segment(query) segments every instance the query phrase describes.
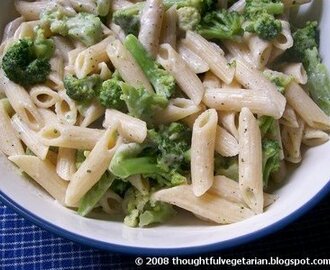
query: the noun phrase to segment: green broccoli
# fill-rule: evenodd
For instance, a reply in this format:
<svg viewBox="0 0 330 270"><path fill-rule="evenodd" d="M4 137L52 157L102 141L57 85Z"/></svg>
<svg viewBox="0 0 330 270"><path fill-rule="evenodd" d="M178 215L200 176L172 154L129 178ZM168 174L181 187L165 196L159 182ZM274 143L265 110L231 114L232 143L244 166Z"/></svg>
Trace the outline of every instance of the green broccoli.
<svg viewBox="0 0 330 270"><path fill-rule="evenodd" d="M149 124L152 124L154 115L157 111L165 108L168 104L168 99L165 97L160 95L148 93L144 88L140 88L136 89L133 87L125 83L121 83L121 88L123 93L121 97L126 103L129 112L132 116L136 117L145 121Z"/></svg>
<svg viewBox="0 0 330 270"><path fill-rule="evenodd" d="M86 159L90 152L91 151L82 150L80 149L76 151L76 158L75 165L77 170L79 169L81 165Z"/></svg>
<svg viewBox="0 0 330 270"><path fill-rule="evenodd" d="M237 157L224 157L218 154L215 155L214 165L215 171L215 175L223 175L231 179L238 181L239 176L238 169L238 161Z"/></svg>
<svg viewBox="0 0 330 270"><path fill-rule="evenodd" d="M278 15L284 13L284 6L281 0L247 0L246 3L244 14L247 20L245 24L244 30L248 32L256 33L260 38L267 40L271 40L278 36L278 35L282 30L282 25L280 21L273 16Z"/></svg>
<svg viewBox="0 0 330 270"><path fill-rule="evenodd" d="M91 46L97 43L102 40L103 36L102 22L99 17L89 13L78 13L76 16L68 17L60 8L47 10L41 14L41 20L42 24L49 27L52 33L57 34L64 36L68 36L74 39L78 40L87 46Z"/></svg>
<svg viewBox="0 0 330 270"><path fill-rule="evenodd" d="M279 144L277 141L268 139L263 139L262 143L263 163L263 181L265 189L268 186L271 173L273 173L279 170L280 166L280 151L281 149Z"/></svg>
<svg viewBox="0 0 330 270"><path fill-rule="evenodd" d="M120 26L123 31L124 31L126 35L131 34L138 36L139 31L140 27L140 12L144 6L144 2L139 2L135 4L126 8L120 9L114 12L112 18L114 23Z"/></svg>
<svg viewBox="0 0 330 270"><path fill-rule="evenodd" d="M244 29L245 31L255 33L261 38L265 40L271 40L277 37L278 35L282 30L282 25L280 21L281 20L275 19L272 15L265 13L263 13L255 17L255 19L249 21L246 25Z"/></svg>
<svg viewBox="0 0 330 270"><path fill-rule="evenodd" d="M187 153L189 152L191 145L191 130L187 127L182 124L174 122L169 125L163 125L159 127L157 131L154 129L148 131L148 139L151 143L157 147L159 152L157 160L159 166L164 169L167 170L173 169L181 171L188 167L187 161Z"/></svg>
<svg viewBox="0 0 330 270"><path fill-rule="evenodd" d="M109 0L96 0L97 10L99 16L104 17L108 15L110 11L111 6L111 2L113 1Z"/></svg>
<svg viewBox="0 0 330 270"><path fill-rule="evenodd" d="M99 96L99 100L102 105L107 108L110 108L115 109L121 111L127 111L127 107L125 101L121 99L122 91L121 87L120 82L119 80L113 77L113 78L103 82L100 91Z"/></svg>
<svg viewBox="0 0 330 270"><path fill-rule="evenodd" d="M177 11L177 15L178 25L179 29L184 30L182 31L195 30L196 28L199 24L201 20L201 15L199 11L196 8L188 6L186 7L178 8Z"/></svg>
<svg viewBox="0 0 330 270"><path fill-rule="evenodd" d="M36 33L36 37L34 41L27 39L21 39L8 48L2 60L2 67L7 77L14 82L23 86L29 86L45 82L51 71L51 66L48 60L54 55L55 47L53 40L45 38L43 30L39 29Z"/></svg>
<svg viewBox="0 0 330 270"><path fill-rule="evenodd" d="M144 48L137 38L133 35L128 35L124 41L124 45L132 55L139 65L153 86L157 94L169 98L174 93L176 85L174 77L168 72L160 67L160 65L152 59L152 58Z"/></svg>
<svg viewBox="0 0 330 270"><path fill-rule="evenodd" d="M330 81L329 72L326 66L323 63L322 65L318 50L315 46L313 49L306 50L306 54L304 58L304 65L306 69L308 76L308 80L307 84L309 92L311 96L318 106L330 117Z"/></svg>
<svg viewBox="0 0 330 270"><path fill-rule="evenodd" d="M157 159L157 154L154 149L150 149L149 145L143 144L131 143L129 144L124 144L119 147L111 161L109 168L110 172L120 179L125 179L132 175L141 174L149 178L155 179L158 183L159 186L172 186L182 184L186 182L186 178L174 170L166 170L158 164Z"/></svg>
<svg viewBox="0 0 330 270"><path fill-rule="evenodd" d="M228 39L232 40L243 34L242 24L243 22L243 16L236 12L232 12L225 10L220 11L213 11L205 15L202 20L200 24L197 26L196 31L200 34L207 39L216 39L223 40Z"/></svg>
<svg viewBox="0 0 330 270"><path fill-rule="evenodd" d="M127 180L120 179L116 178L118 179L115 179L110 188L110 190L111 190L115 193L121 197L125 197L124 196L126 192L131 186L130 182L126 181Z"/></svg>
<svg viewBox="0 0 330 270"><path fill-rule="evenodd" d="M267 134L269 134L274 135L276 131L275 128L275 120L273 117L269 116L262 116L258 118L258 122L261 133L261 134L263 137Z"/></svg>
<svg viewBox="0 0 330 270"><path fill-rule="evenodd" d="M286 56L291 58L296 61L302 61L307 73L308 77L308 81L307 85L311 96L320 108L328 115L330 115L330 79L328 70L326 66L321 63L320 55L318 50L319 42L319 33L317 27L317 22L307 22L303 28L298 29L293 33L294 43L293 47L289 49L289 50Z"/></svg>
<svg viewBox="0 0 330 270"><path fill-rule="evenodd" d="M283 94L284 93L287 86L292 82L293 78L293 77L279 72L267 70L266 69L263 73L263 75L273 83L275 84L279 92Z"/></svg>
<svg viewBox="0 0 330 270"><path fill-rule="evenodd" d="M67 95L71 98L76 101L83 102L89 102L98 95L102 84L102 81L99 75L95 74L82 79L79 79L73 75L67 75L64 80L64 86L66 90Z"/></svg>
<svg viewBox="0 0 330 270"><path fill-rule="evenodd" d="M246 0L245 11L246 14L251 18L261 13L262 13L266 12L267 14L274 15L279 15L283 13L284 11L284 5L281 0Z"/></svg>
<svg viewBox="0 0 330 270"><path fill-rule="evenodd" d="M125 193L124 203L126 215L124 222L127 226L134 227L142 227L147 226L154 223L162 223L166 221L176 213L170 204L162 202L155 202L150 199L150 194L142 194L136 189L132 187Z"/></svg>
<svg viewBox="0 0 330 270"><path fill-rule="evenodd" d="M305 59L306 54L306 50L316 48L320 47L319 46L319 34L317 30L317 22L315 21L312 22L308 21L304 27L300 29L297 29L293 34L294 43L292 47L288 50L286 55L292 58L292 59L301 61Z"/></svg>

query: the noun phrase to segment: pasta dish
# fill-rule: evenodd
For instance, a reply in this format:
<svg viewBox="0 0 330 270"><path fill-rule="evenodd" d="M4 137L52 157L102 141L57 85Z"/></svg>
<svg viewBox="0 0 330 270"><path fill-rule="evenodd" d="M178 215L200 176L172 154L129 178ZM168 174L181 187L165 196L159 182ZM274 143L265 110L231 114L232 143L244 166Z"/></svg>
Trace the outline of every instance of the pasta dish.
<svg viewBox="0 0 330 270"><path fill-rule="evenodd" d="M309 21L297 28L290 20L291 11L311 0L121 0L54 0L18 1L14 4L20 16L6 25L0 50L0 150L23 172L36 182L58 202L84 216L100 211L112 217L122 217L125 224L132 227L142 227L165 222L176 213L175 208L185 209L200 219L220 224L235 223L262 213L278 198L274 188L284 180L289 165L302 162L304 147L316 146L328 142L330 126L330 77L319 52L319 35L317 22Z"/></svg>

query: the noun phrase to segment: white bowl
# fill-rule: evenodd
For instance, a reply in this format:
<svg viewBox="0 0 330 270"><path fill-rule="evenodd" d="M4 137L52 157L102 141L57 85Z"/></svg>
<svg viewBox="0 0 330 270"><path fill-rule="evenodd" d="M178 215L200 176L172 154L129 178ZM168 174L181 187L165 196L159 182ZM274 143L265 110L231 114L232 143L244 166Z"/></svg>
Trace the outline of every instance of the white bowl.
<svg viewBox="0 0 330 270"><path fill-rule="evenodd" d="M129 228L119 222L82 218L73 211L67 209L56 203L43 191L30 181L19 175L17 170L4 156L0 155L0 170L1 174L0 189L0 198L7 205L23 216L39 226L64 237L83 244L107 250L135 254L177 255L199 253L222 249L238 245L263 236L279 229L291 222L312 207L324 196L330 191L329 181L330 177L330 142L321 146L310 149L304 154L302 165L296 169L282 188L277 191L279 198L265 213L235 224L227 225L210 225L197 220L187 213L176 218L169 224L148 228ZM308 10L305 18L319 18L321 30L321 50L326 64L330 67L330 52L326 50L330 43L330 38L327 34L327 28L330 24L330 1L314 1L313 8ZM2 0L0 12L0 30L12 17L12 0Z"/></svg>

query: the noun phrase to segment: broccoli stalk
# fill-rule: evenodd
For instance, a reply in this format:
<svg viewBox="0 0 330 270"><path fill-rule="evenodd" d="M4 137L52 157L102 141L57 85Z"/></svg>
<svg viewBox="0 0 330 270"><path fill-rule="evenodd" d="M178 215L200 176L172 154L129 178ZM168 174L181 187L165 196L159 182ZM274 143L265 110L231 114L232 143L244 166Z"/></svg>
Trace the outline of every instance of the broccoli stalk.
<svg viewBox="0 0 330 270"><path fill-rule="evenodd" d="M202 20L200 24L197 26L196 31L200 34L207 39L214 39L223 40L228 39L232 40L243 34L242 24L243 22L243 17L236 12L232 12L225 10L220 11L213 11L205 15Z"/></svg>
<svg viewBox="0 0 330 270"><path fill-rule="evenodd" d="M109 169L114 175L122 179L125 179L132 175L141 174L153 179L157 180L160 186L171 186L181 184L186 182L186 178L173 170L169 171L165 170L158 165L157 161L157 157L153 154L140 155L147 146L134 143L126 144L120 146L116 152L110 164Z"/></svg>
<svg viewBox="0 0 330 270"><path fill-rule="evenodd" d="M12 81L23 86L31 86L36 84L45 82L51 71L51 67L48 60L54 55L55 47L53 40L45 38L43 29L38 29L36 33L36 37L34 41L27 39L21 39L8 48L2 60L2 67L7 77Z"/></svg>
<svg viewBox="0 0 330 270"><path fill-rule="evenodd" d="M279 15L283 13L284 11L284 5L281 0L246 0L245 12L251 17L254 15L265 12L272 15Z"/></svg>
<svg viewBox="0 0 330 270"><path fill-rule="evenodd" d="M155 112L161 109L164 109L168 104L168 99L162 96L155 94L151 94L144 89L145 88L140 88L136 89L133 87L125 83L120 83L123 95L122 93L121 97L126 103L129 113L133 116L141 119L145 121L150 124L152 123Z"/></svg>
<svg viewBox="0 0 330 270"><path fill-rule="evenodd" d="M152 58L144 48L137 38L133 35L128 35L125 40L124 45L132 55L139 65L153 86L157 94L169 98L174 93L175 89L175 81L174 77L165 70L161 68L159 64L152 59Z"/></svg>
<svg viewBox="0 0 330 270"><path fill-rule="evenodd" d="M267 134L273 135L276 134L275 125L275 120L273 117L269 116L262 116L258 118L258 122L262 137L263 137Z"/></svg>
<svg viewBox="0 0 330 270"><path fill-rule="evenodd" d="M306 69L308 76L308 81L307 86L312 98L325 113L330 117L330 80L329 73L327 67L323 64L321 62L318 51L316 47L306 50L306 54L304 60L304 65Z"/></svg>
<svg viewBox="0 0 330 270"><path fill-rule="evenodd" d="M102 81L99 75L93 74L95 75L92 75L82 79L78 79L78 78L72 75L67 75L64 80L64 86L66 90L67 95L71 98L76 101L83 102L89 102L98 95L99 92L101 87Z"/></svg>
<svg viewBox="0 0 330 270"><path fill-rule="evenodd" d="M267 139L263 139L262 143L263 163L263 179L264 187L267 187L269 183L269 179L271 174L279 170L280 166L280 151L281 149L278 142L274 140Z"/></svg>

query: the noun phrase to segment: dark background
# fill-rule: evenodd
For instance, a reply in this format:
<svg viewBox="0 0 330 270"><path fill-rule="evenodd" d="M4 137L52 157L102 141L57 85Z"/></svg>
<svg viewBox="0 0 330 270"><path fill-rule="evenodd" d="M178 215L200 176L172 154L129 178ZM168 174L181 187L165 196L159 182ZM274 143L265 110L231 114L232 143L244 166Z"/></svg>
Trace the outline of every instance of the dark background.
<svg viewBox="0 0 330 270"><path fill-rule="evenodd" d="M135 256L129 256L97 250L82 246L49 233L33 225L29 222L18 216L7 207L0 203L0 269L135 269ZM297 220L279 231L267 236L249 243L222 251L196 255L189 258L211 256L225 258L268 258L272 257L289 258L330 258L330 234L329 230L330 222L330 197L329 195L313 208ZM29 230L33 235L36 245L31 245L31 236L28 232ZM218 269L224 269L225 267L219 265ZM245 269L242 267L234 267L237 269ZM145 268L151 269L154 267L146 267ZM189 269L195 268L192 265ZM158 269L161 267L156 267L153 269ZM321 269L325 269L324 265Z"/></svg>

